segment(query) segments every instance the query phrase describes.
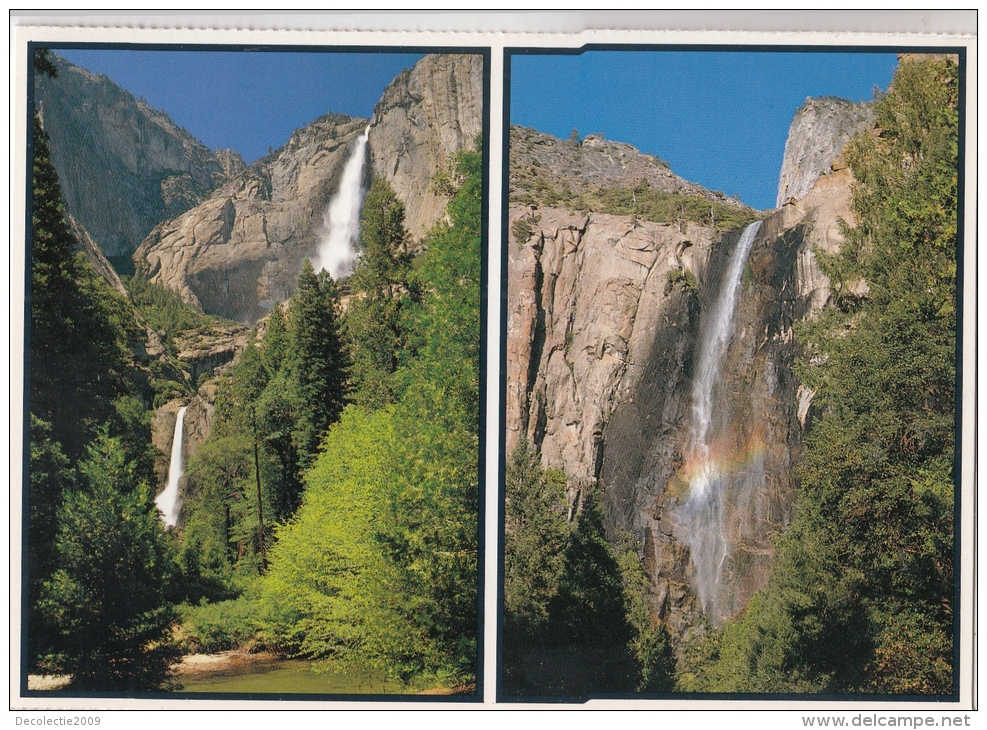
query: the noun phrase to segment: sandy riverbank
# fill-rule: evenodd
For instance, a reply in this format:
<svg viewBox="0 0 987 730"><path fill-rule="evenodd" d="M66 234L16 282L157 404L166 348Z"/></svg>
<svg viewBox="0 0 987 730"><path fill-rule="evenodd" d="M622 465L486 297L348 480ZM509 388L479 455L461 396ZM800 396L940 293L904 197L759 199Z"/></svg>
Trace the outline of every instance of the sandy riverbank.
<svg viewBox="0 0 987 730"><path fill-rule="evenodd" d="M176 677L187 676L197 676L213 674L233 674L246 673L264 665L278 663L283 658L268 652L251 653L238 650L231 650L209 654L192 654L183 656L180 662L172 666L173 671Z"/></svg>

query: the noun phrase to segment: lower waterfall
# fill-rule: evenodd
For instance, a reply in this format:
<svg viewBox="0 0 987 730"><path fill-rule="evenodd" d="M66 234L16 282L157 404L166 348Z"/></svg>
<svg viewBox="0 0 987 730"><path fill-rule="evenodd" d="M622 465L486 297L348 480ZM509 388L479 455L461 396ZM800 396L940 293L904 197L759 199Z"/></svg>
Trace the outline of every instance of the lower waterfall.
<svg viewBox="0 0 987 730"><path fill-rule="evenodd" d="M756 221L745 228L728 264L714 305L702 320L696 353L690 428L685 449L686 466L684 475L688 482L688 494L676 511L682 539L689 548L693 569L693 585L704 612L716 624L723 616L719 601L721 584L732 547L726 529L727 511L746 499L764 478L763 458L754 448L747 454L735 453L736 445L730 441L729 425L715 417L718 390L723 380L723 364L735 329L734 316L740 293L742 275L753 243L761 226L761 221Z"/></svg>
<svg viewBox="0 0 987 730"><path fill-rule="evenodd" d="M162 518L166 526L173 526L177 525L181 507L179 496L179 483L183 473L183 425L186 408L185 405L178 410L173 440L167 487L156 497L155 502L162 514Z"/></svg>

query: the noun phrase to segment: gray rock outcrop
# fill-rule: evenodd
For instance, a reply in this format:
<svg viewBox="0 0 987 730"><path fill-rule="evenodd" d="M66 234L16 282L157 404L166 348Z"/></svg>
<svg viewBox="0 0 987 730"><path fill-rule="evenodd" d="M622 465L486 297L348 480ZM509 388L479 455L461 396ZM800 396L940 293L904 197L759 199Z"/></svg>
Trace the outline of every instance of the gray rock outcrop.
<svg viewBox="0 0 987 730"><path fill-rule="evenodd" d="M354 140L362 133L367 121L342 115L328 115L293 133L285 146L241 171L236 177L214 191L205 201L182 215L156 226L134 254L135 265L145 278L178 291L186 302L199 306L205 311L244 323L252 323L265 314L272 304L291 295L304 260L314 255L323 226L323 213L330 201Z"/></svg>
<svg viewBox="0 0 987 730"><path fill-rule="evenodd" d="M627 217L542 208L537 214L525 206L512 206L509 221L538 220L528 240L516 240L518 226L512 225L508 262L506 450L511 451L520 437L528 437L540 449L544 465L561 468L576 481L596 481L603 430L617 404L626 398L629 384L638 378L653 338L681 309L682 285L672 283L673 272L696 272L702 267L718 234L712 229L688 223L684 231L677 225L629 221Z"/></svg>
<svg viewBox="0 0 987 730"><path fill-rule="evenodd" d="M800 199L812 189L820 175L828 174L835 165L839 169L841 163L836 159L844 146L853 136L872 127L875 119L871 103L857 103L833 97L809 98L797 111L790 127L780 173L776 207L781 207L791 199Z"/></svg>
<svg viewBox="0 0 987 730"><path fill-rule="evenodd" d="M472 149L483 129L483 57L477 54L437 54L423 57L413 68L405 70L388 86L374 110L369 145L374 175L385 176L406 208L405 224L412 238L416 241L443 217L447 198L432 190L432 181L437 172L449 168L453 155L465 149Z"/></svg>

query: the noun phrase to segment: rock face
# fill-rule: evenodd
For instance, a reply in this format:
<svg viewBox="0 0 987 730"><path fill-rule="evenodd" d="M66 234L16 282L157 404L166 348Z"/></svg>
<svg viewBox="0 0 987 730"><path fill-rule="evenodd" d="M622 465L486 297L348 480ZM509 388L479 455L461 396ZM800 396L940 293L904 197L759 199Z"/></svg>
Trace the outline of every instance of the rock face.
<svg viewBox="0 0 987 730"><path fill-rule="evenodd" d="M106 76L93 74L52 55L59 76L53 79L39 74L35 81L35 94L51 144L53 162L59 176L67 209L89 232L109 258L129 256L159 221L170 219L201 202L209 192L228 177L223 165L210 150L178 126L165 114L119 88Z"/></svg>
<svg viewBox="0 0 987 730"><path fill-rule="evenodd" d="M156 410L151 422L152 442L160 452L155 461L155 471L158 482L158 491L162 490L167 483L171 452L178 412L183 405L187 407L183 423L183 463L187 467L189 460L195 456L198 446L207 439L210 431L214 408L215 390L214 382L203 386L197 394L190 398L177 399L170 401ZM180 483L180 491L184 494L184 483Z"/></svg>
<svg viewBox="0 0 987 730"><path fill-rule="evenodd" d="M700 332L715 300L740 231L723 233L695 224L663 224L514 203L509 214L505 443L508 452L524 437L540 450L543 466L562 468L569 476L572 501L593 484L599 490L611 542L634 539L651 582L650 606L679 639L689 636L702 614L682 508L690 488L687 453ZM744 270L733 330L714 397L714 419L723 435L713 448L743 483L724 503L722 526L730 554L723 564L711 623L717 624L741 611L768 578L775 535L789 520L792 500L791 466L801 457L804 422L813 394L800 388L790 369L799 352L793 338L793 325L817 311L829 298L829 283L816 264L813 248L833 252L841 245L840 217L852 224L850 201L851 172L837 161L843 142L807 160L815 172L790 168L791 180L814 174L811 188L764 220Z"/></svg>
<svg viewBox="0 0 987 730"><path fill-rule="evenodd" d="M248 340L248 334L245 328L233 326L215 326L204 332L195 330L178 333L173 340L177 350L177 358L188 365L188 371L192 383L198 382L199 377L204 374L213 375L225 366L231 364L237 355L245 350Z"/></svg>
<svg viewBox="0 0 987 730"><path fill-rule="evenodd" d="M855 135L872 127L875 119L871 103L857 103L833 97L809 98L796 113L787 138L780 176L776 206L780 208L791 198L800 199L809 192L820 175L828 173L843 146Z"/></svg>
<svg viewBox="0 0 987 730"><path fill-rule="evenodd" d="M211 429L218 378L210 377L195 390L195 394L169 401L155 410L151 424L152 442L160 452L156 459L155 466L159 492L167 483L172 443L178 411L184 404L187 408L183 425L184 464L195 455L197 447L208 438ZM191 383L195 383L204 372L216 377L230 366L245 348L247 341L247 329L233 326L214 328L207 332L185 332L175 338L179 351L177 359L185 363Z"/></svg>
<svg viewBox="0 0 987 730"><path fill-rule="evenodd" d="M403 71L387 88L375 108L369 142L373 173L387 178L406 208L406 226L413 239L418 239L443 217L447 198L433 193L431 183L436 173L449 167L452 156L464 149L472 149L483 128L483 57L476 54L443 54L425 56L413 68Z"/></svg>
<svg viewBox="0 0 987 730"><path fill-rule="evenodd" d="M766 583L772 550L770 537L788 521L791 499L790 466L800 453L802 434L795 412L797 386L789 368L797 352L792 340L792 324L810 310L811 300L799 295L797 262L806 240L800 231L781 230L779 215L765 221L749 258L733 323L734 330L714 395L713 410L720 437L711 449L731 477L722 526L730 553L722 568L709 621L717 624L741 611L755 591ZM687 448L693 415L693 376L699 366L698 336L718 294L726 265L739 237L735 232L719 240L698 272L698 286L679 306L671 326L659 327L638 369L626 381L627 396L616 408L604 431L598 475L611 531L633 535L643 551L645 568L653 583L652 607L679 637L697 624L700 612L690 551L685 543L689 526L682 510L691 484Z"/></svg>
<svg viewBox="0 0 987 730"><path fill-rule="evenodd" d="M528 437L540 448L544 465L562 468L578 483L597 480L603 430L618 403L627 398L627 384L643 366L652 340L681 311L685 297L680 284L669 283L674 272L694 272L701 267L718 235L714 230L688 223L683 232L678 225L629 221L627 217L544 209L537 213L524 206L511 206L512 231L508 254L508 306L506 446L509 453L521 437ZM527 240L517 240L515 221L537 219L537 228Z"/></svg>
<svg viewBox="0 0 987 730"><path fill-rule="evenodd" d="M369 121L340 115L328 115L295 132L285 146L241 171L192 210L153 229L133 257L144 277L179 291L187 302L201 306L204 311L249 324L264 316L274 303L290 297L305 259L313 256L326 229L324 214L339 185L342 171L357 139ZM376 108L369 137L374 174L387 176L406 208L406 223L413 236L419 236L442 217L446 200L430 192L431 179L460 150L470 146L482 127L482 56L455 54L424 57L414 68L404 71L388 86ZM223 162L231 173L236 169L235 163Z"/></svg>

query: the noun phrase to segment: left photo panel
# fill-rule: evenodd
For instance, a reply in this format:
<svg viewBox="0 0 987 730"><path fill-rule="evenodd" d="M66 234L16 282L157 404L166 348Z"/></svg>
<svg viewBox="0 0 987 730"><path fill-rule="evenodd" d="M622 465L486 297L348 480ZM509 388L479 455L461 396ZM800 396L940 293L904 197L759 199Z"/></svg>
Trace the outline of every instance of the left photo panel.
<svg viewBox="0 0 987 730"><path fill-rule="evenodd" d="M20 636L21 696L167 698L482 700L482 666L483 320L490 53L482 49L139 46L29 43L26 152L25 331Z"/></svg>

